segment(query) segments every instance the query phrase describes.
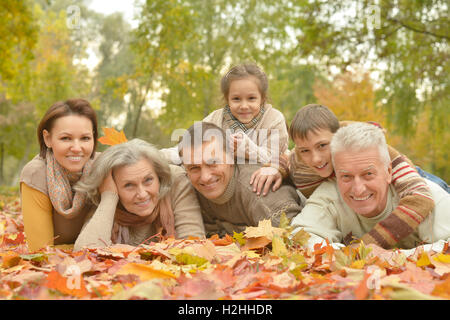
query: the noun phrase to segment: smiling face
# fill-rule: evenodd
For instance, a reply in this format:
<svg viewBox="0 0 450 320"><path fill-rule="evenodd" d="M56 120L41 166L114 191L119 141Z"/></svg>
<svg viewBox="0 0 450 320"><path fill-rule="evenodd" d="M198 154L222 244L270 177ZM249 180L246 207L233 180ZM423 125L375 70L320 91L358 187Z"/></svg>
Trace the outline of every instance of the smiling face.
<svg viewBox="0 0 450 320"><path fill-rule="evenodd" d="M211 142L206 142L199 146L193 148L190 155L183 151L183 157L190 157L190 159L183 159L183 162L186 169L187 175L195 189L206 198L211 200L219 198L226 190L233 174L234 165L227 162L227 157L225 151L222 150L221 147L217 147L215 140ZM201 152L201 158L199 155Z"/></svg>
<svg viewBox="0 0 450 320"><path fill-rule="evenodd" d="M374 217L381 213L386 206L388 189L391 179L391 167L387 168L382 161L377 147L371 147L361 152L347 151L341 151L336 153L334 157L335 169L338 186L341 195L348 206L358 214L369 218Z"/></svg>
<svg viewBox="0 0 450 320"><path fill-rule="evenodd" d="M159 179L152 164L146 159L142 159L134 164L120 167L113 170L113 175L118 191L119 200L128 212L141 216L147 216L152 213L158 201L160 185Z"/></svg>
<svg viewBox="0 0 450 320"><path fill-rule="evenodd" d="M295 147L303 162L315 171L319 175L325 178L330 176L333 172L333 167L331 159L330 143L333 133L327 129L319 129L314 132L310 131L307 135L306 140L299 137L295 137L294 140L296 147Z"/></svg>
<svg viewBox="0 0 450 320"><path fill-rule="evenodd" d="M263 98L258 87L258 79L252 76L241 79L236 79L231 82L227 99L230 110L234 117L236 117L240 122L245 124L250 122L253 118L257 116L260 111L261 106L263 102Z"/></svg>
<svg viewBox="0 0 450 320"><path fill-rule="evenodd" d="M90 119L86 117L77 115L70 115L56 119L50 131L43 130L43 135L46 146L52 149L54 157L59 164L70 172L80 172L90 157L94 149L93 127Z"/></svg>

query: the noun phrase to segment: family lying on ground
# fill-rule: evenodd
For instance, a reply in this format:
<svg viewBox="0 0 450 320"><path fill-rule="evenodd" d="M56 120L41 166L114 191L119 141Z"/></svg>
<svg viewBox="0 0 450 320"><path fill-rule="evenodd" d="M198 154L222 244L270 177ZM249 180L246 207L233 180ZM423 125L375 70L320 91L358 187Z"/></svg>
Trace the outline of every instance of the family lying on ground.
<svg viewBox="0 0 450 320"><path fill-rule="evenodd" d="M156 239L158 235L180 238L194 237L203 238L216 234L223 235L242 231L248 226L257 226L262 219L270 219L273 226L278 226L283 212L295 228L293 234L302 229L311 234L308 246L328 241L336 248L357 240L384 248L412 249L420 245L438 246L450 240L450 198L448 185L440 179L414 166L409 159L387 144L383 129L375 123L340 121L326 106L310 104L299 109L289 127L282 113L267 103L268 81L263 71L254 64L244 64L232 68L221 80L221 89L227 105L188 128L176 147L159 150L149 143L136 139L109 147L102 153L95 152L98 135L96 113L85 99L72 99L56 103L46 112L37 129L40 151L24 168L21 174L20 185L23 220L28 247L32 252L48 245L74 244L74 250L90 247L107 246L116 243L135 245ZM289 137L294 141L295 147L291 152L288 148Z"/></svg>

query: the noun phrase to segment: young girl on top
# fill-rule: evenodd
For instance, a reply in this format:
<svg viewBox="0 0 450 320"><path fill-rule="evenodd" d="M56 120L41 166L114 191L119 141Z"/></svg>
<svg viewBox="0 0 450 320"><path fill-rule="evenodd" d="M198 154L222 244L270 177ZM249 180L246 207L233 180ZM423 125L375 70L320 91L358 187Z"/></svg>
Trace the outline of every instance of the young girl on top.
<svg viewBox="0 0 450 320"><path fill-rule="evenodd" d="M255 160L259 163L264 164L275 162L279 155L285 152L288 147L288 135L285 118L281 112L267 103L268 87L267 75L256 64L242 64L231 68L221 80L221 91L226 104L223 108L214 111L202 120L213 123L224 129L232 132L233 147L237 161L250 162Z"/></svg>

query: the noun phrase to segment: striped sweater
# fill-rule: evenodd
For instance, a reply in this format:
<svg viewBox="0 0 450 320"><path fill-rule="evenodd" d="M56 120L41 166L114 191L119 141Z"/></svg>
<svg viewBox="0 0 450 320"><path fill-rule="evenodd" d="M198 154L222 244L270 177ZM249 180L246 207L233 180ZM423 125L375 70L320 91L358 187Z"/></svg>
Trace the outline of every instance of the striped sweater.
<svg viewBox="0 0 450 320"><path fill-rule="evenodd" d="M389 153L392 163L392 183L400 198L399 204L391 214L381 221L376 224L372 230L365 234L360 238L365 244L373 243L387 249L395 246L404 238L414 232L417 228L431 212L434 208L434 202L432 198L430 189L424 180L417 172L413 164L406 156L402 155L396 150L389 146ZM328 180L328 178L323 178L318 175L304 163L296 152L292 151L288 158L285 157L280 163L288 170L290 178L300 192L308 198L318 186L324 181Z"/></svg>

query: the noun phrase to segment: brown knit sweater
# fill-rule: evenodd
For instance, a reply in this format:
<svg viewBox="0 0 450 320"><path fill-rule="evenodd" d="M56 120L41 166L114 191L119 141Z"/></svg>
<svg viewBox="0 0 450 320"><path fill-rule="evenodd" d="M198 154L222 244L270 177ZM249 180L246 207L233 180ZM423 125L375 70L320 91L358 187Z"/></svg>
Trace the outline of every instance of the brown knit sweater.
<svg viewBox="0 0 450 320"><path fill-rule="evenodd" d="M424 180L417 172L414 165L406 156L402 155L394 148L388 146L390 156L392 163L392 182L394 187L400 198L399 204L392 213L383 220L376 224L372 230L361 237L362 241L367 244L373 243L387 249L396 246L401 240L417 230L417 228L431 212L434 208L434 202L432 198L430 189ZM281 162L288 171L291 179L299 191L308 198L319 185L329 178L323 178L318 175L302 161L300 156L293 150L288 159L284 158L285 163ZM341 126L345 124L341 121Z"/></svg>
<svg viewBox="0 0 450 320"><path fill-rule="evenodd" d="M211 200L207 199L197 192L207 236L218 234L221 236L235 232L241 232L248 226L257 226L259 221L265 219L270 219L273 226L278 226L283 212L290 219L297 215L304 206L305 199L299 197L295 189L292 185L285 183L275 192L270 191L266 196L259 196L252 191L252 187L249 183L252 173L261 166L255 165L243 164L245 165L235 165L234 173L223 195L217 199Z"/></svg>

